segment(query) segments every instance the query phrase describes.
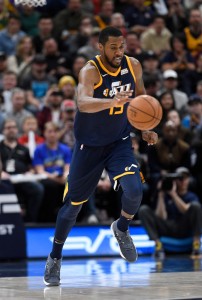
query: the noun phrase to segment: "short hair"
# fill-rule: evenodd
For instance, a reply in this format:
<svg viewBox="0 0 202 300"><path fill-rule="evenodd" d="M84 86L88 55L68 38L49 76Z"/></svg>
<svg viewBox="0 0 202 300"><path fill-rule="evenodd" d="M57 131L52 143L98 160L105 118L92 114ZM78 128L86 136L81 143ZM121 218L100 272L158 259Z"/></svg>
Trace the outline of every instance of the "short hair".
<svg viewBox="0 0 202 300"><path fill-rule="evenodd" d="M45 123L44 130L45 131L49 129L53 129L54 131L58 131L59 130L59 126L55 123L51 121L49 121Z"/></svg>
<svg viewBox="0 0 202 300"><path fill-rule="evenodd" d="M105 44L108 40L110 36L114 37L118 37L123 36L122 32L118 29L114 27L109 26L109 27L104 28L100 33L99 38L99 43L103 44L101 45L105 45Z"/></svg>
<svg viewBox="0 0 202 300"><path fill-rule="evenodd" d="M17 127L17 121L13 118L8 118L4 120L3 125L3 131L5 128L6 124L12 122L16 124Z"/></svg>

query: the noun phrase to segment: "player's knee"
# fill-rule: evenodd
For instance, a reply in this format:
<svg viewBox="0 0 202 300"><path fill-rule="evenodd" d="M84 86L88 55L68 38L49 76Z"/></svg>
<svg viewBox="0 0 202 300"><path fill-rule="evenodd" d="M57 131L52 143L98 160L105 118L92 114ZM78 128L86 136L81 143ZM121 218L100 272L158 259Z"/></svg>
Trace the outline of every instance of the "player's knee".
<svg viewBox="0 0 202 300"><path fill-rule="evenodd" d="M78 205L72 205L71 203L67 204L65 203L61 209L60 209L59 213L60 217L66 219L70 220L74 220L78 215L82 207L82 204Z"/></svg>

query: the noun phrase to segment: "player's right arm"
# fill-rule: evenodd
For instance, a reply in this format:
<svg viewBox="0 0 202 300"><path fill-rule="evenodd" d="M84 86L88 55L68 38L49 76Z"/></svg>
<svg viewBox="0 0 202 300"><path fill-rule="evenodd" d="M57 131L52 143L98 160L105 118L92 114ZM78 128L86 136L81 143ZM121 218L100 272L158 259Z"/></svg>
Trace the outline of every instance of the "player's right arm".
<svg viewBox="0 0 202 300"><path fill-rule="evenodd" d="M117 93L113 99L107 98L95 98L93 97L94 91L94 86L99 83L100 79L100 75L96 67L94 66L90 63L89 63L83 68L82 68L79 75L79 79L77 99L77 104L79 111L89 113L93 113L101 111L113 107L122 105L129 101L129 97L132 95L132 91L126 91L121 93Z"/></svg>

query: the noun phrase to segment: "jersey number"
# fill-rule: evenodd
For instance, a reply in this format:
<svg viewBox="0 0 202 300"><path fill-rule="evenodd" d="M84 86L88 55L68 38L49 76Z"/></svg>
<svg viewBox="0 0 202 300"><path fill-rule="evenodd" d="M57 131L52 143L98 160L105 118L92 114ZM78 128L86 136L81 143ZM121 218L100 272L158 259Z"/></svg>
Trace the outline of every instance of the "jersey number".
<svg viewBox="0 0 202 300"><path fill-rule="evenodd" d="M122 86L120 81L116 82L113 82L112 85L112 95L114 95L118 92L127 91L129 91L131 86L131 83L123 85ZM109 115L120 114L124 113L123 112L123 105L121 105L114 107L110 108Z"/></svg>

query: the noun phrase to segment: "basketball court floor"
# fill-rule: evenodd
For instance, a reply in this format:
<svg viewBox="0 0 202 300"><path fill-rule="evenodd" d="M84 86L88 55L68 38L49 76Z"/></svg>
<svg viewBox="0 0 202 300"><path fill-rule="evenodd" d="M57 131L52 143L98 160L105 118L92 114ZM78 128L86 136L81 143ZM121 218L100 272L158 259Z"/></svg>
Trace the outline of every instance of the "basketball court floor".
<svg viewBox="0 0 202 300"><path fill-rule="evenodd" d="M129 264L120 258L99 258L68 260L63 260L61 275L62 278L60 287L45 287L43 283L43 276L45 260L38 260L14 262L0 262L0 300L8 299L23 300L47 299L88 300L120 300L133 300L184 299L202 299L202 259L192 259L188 256L169 256L163 261L157 261L149 256L141 256L136 263Z"/></svg>

